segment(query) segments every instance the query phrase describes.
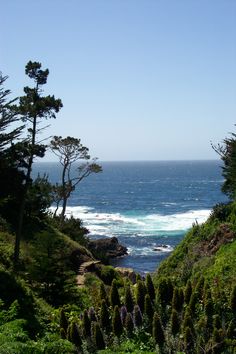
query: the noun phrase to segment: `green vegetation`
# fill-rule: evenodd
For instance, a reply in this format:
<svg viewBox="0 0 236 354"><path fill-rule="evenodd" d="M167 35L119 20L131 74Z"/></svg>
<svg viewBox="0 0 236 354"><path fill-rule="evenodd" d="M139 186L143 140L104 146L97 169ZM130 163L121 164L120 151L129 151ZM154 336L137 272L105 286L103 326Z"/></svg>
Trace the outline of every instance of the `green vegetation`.
<svg viewBox="0 0 236 354"><path fill-rule="evenodd" d="M49 72L41 69L41 63L28 62L25 73L36 83L34 88L25 87L25 95L17 102L7 100L10 91L3 88L7 77L0 76L0 179L1 183L0 200L0 354L79 353L83 354L92 353L108 354L119 353L163 353L234 353L236 344L236 239L235 160L234 148L235 135L225 141L225 147L217 148L225 164L223 174L226 180L224 190L231 199L230 203L216 205L206 223L202 225L195 224L180 244L164 262L153 276L148 274L144 281L139 274L135 285L108 265L100 264L85 275L84 286L78 286L78 270L84 262L94 263L96 257L86 248L88 244L87 231L80 220L64 218L67 200L80 180L93 172L100 172L100 167L89 163L88 149L82 146L79 139L55 137L50 146L57 152L69 179L63 179L62 185L51 186L46 176L31 180L31 172L35 157L43 157L47 145L36 144L40 121L46 118L53 118L63 104L52 96L43 97L41 86L46 83ZM79 155L88 162L78 171L77 180L71 180L67 172ZM54 200L58 207L62 200L63 210L60 216L49 214L48 208ZM28 125L28 138L22 138L26 128L22 122ZM13 181L9 188L9 180Z"/></svg>

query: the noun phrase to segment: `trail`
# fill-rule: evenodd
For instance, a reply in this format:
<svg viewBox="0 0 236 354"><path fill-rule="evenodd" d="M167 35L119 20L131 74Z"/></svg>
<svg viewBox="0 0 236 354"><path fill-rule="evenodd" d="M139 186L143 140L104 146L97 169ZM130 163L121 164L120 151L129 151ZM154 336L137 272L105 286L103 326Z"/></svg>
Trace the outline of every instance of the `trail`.
<svg viewBox="0 0 236 354"><path fill-rule="evenodd" d="M76 278L76 280L77 286L81 287L84 286L85 278L85 273L87 273L89 268L93 265L101 263L101 261L86 261L88 262L83 262L80 266L78 270L78 274Z"/></svg>

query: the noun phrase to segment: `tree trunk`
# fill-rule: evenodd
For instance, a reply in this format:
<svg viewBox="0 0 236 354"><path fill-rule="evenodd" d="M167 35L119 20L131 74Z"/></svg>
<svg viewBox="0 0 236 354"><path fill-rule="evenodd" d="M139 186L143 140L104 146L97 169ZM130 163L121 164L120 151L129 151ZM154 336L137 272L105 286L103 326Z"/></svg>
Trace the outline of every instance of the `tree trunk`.
<svg viewBox="0 0 236 354"><path fill-rule="evenodd" d="M31 174L33 162L33 158L34 156L32 151L29 160L27 170L25 186L25 190L23 194L19 212L18 228L16 234L15 240L14 255L14 269L17 270L18 268L19 263L20 247L20 243L22 236L22 232L24 217L26 202L27 195L31 182ZM35 115L33 122L32 136L31 147L35 147L36 127L36 121L37 117Z"/></svg>

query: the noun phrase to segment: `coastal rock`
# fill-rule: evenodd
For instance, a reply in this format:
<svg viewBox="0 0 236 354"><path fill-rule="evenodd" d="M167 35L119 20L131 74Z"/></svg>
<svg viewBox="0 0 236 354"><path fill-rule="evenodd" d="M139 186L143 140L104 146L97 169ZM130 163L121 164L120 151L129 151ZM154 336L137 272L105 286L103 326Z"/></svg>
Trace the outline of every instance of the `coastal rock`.
<svg viewBox="0 0 236 354"><path fill-rule="evenodd" d="M89 245L88 247L91 252L99 253L103 253L109 258L113 258L123 256L127 254L127 248L119 243L118 239L115 237L111 237L113 238L106 238L95 240L90 240Z"/></svg>
<svg viewBox="0 0 236 354"><path fill-rule="evenodd" d="M123 277L127 277L134 285L136 282L136 274L132 268L119 267L115 267L115 270Z"/></svg>

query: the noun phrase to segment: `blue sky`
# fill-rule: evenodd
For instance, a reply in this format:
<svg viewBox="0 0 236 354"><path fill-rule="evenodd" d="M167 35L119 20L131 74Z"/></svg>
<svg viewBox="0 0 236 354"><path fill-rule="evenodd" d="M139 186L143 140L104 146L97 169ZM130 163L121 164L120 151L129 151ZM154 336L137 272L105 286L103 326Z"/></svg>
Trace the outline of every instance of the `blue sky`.
<svg viewBox="0 0 236 354"><path fill-rule="evenodd" d="M217 157L210 145L210 141L217 143L223 140L227 134L235 129L236 115L236 0L62 0L13 0L5 1L1 0L1 27L0 70L9 77L6 86L17 96L22 94L23 86L32 84L24 74L24 67L29 60L38 61L51 70L45 91L61 98L64 105L56 120L51 121L51 127L45 131L44 136L57 135L79 137L85 145L89 147L92 156L98 156L100 160L154 160L213 159ZM53 158L47 154L47 159Z"/></svg>

